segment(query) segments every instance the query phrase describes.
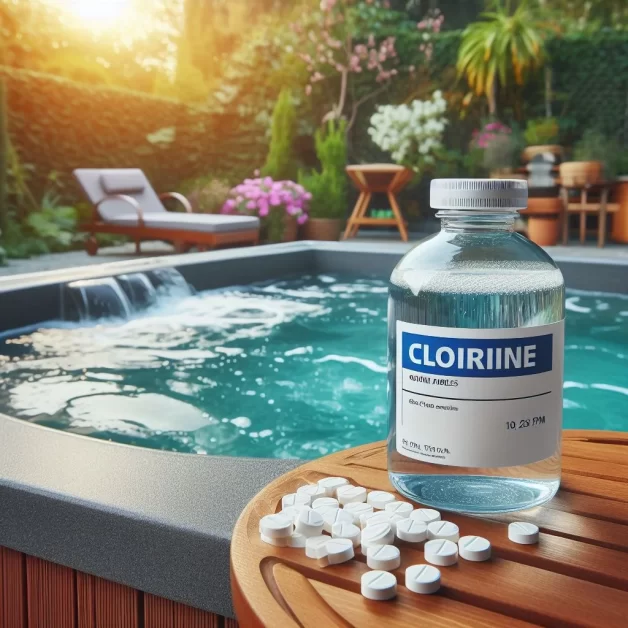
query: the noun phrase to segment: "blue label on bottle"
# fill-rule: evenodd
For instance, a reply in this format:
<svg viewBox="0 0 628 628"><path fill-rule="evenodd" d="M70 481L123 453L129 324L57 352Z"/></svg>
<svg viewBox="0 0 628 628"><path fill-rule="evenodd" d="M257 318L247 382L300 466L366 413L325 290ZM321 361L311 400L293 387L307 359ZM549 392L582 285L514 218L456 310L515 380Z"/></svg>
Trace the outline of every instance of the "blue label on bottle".
<svg viewBox="0 0 628 628"><path fill-rule="evenodd" d="M516 377L537 374L552 371L553 335L549 334L519 338L485 339L438 337L402 332L402 368L426 374L481 378Z"/></svg>

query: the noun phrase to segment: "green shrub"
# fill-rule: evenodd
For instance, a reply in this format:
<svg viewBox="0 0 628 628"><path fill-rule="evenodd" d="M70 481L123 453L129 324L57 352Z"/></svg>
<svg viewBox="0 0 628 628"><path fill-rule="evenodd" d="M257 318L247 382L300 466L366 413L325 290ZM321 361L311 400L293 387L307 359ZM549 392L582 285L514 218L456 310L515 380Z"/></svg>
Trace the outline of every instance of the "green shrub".
<svg viewBox="0 0 628 628"><path fill-rule="evenodd" d="M524 134L525 141L528 146L541 145L548 145L557 143L559 138L559 126L556 118L541 118L528 121Z"/></svg>
<svg viewBox="0 0 628 628"><path fill-rule="evenodd" d="M599 161L603 163L605 168L605 175L609 180L616 176L617 163L620 150L617 140L609 138L603 133L596 129L589 129L584 132L582 138L574 145L573 157L574 161Z"/></svg>
<svg viewBox="0 0 628 628"><path fill-rule="evenodd" d="M269 176L276 181L285 180L295 180L297 171L293 149L293 145L296 128L296 114L290 90L285 87L280 93L273 111L271 129L271 136L269 152L266 162L261 171L262 176Z"/></svg>
<svg viewBox="0 0 628 628"><path fill-rule="evenodd" d="M180 191L185 194L190 202L195 213L220 213L221 209L228 197L231 187L226 181L209 176L189 180L180 186Z"/></svg>
<svg viewBox="0 0 628 628"><path fill-rule="evenodd" d="M344 218L347 210L347 190L348 184L345 170L347 161L346 124L344 120L337 123L331 119L326 128L317 130L315 137L316 153L321 165L321 171L299 172L299 183L312 194L309 215L313 218Z"/></svg>

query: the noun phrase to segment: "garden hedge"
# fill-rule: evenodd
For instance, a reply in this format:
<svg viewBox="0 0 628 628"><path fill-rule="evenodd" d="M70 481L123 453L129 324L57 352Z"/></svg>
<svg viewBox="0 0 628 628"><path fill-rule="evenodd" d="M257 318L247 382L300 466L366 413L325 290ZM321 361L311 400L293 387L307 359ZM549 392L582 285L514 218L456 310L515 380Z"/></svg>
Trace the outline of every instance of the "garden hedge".
<svg viewBox="0 0 628 628"><path fill-rule="evenodd" d="M267 150L266 131L253 120L234 113L214 113L190 107L175 101L119 89L83 84L49 75L0 66L0 77L6 80L9 115L9 133L23 163L34 167L29 182L33 192L38 196L44 191L49 172L57 172L67 184L63 192L71 199L80 197L71 177L72 170L79 167L110 168L138 167L144 170L156 189L160 191L173 190L183 180L202 175L214 175L236 181L248 175L263 163Z"/></svg>

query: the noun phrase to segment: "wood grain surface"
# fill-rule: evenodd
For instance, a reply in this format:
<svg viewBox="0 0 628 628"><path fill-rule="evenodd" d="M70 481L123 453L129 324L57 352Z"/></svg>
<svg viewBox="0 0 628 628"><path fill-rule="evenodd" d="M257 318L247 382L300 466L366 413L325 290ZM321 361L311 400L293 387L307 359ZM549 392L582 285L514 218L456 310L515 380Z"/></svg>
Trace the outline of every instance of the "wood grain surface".
<svg viewBox="0 0 628 628"><path fill-rule="evenodd" d="M302 485L330 475L346 477L355 485L395 492L387 479L385 442L374 443L312 461L276 480L254 498L239 518L233 537L231 551L231 580L236 612L241 626L297 627L449 626L460 627L489 626L579 626L612 628L628 626L628 434L605 432L565 431L563 443L563 478L558 495L546 505L518 513L482 518L443 512L443 518L458 523L462 535L472 534L487 537L493 545L493 558L485 564L461 560L456 566L441 568L442 588L436 595L417 595L403 587L405 568L424 561L422 545L395 541L401 550L401 567L394 571L398 581L398 598L385 602L369 601L360 595L360 577L368 568L360 551L350 563L323 568L305 556L304 550L274 547L260 542L258 527L261 516L281 510L281 497ZM527 546L514 544L507 539L507 524L514 520L535 522L541 529L539 545Z"/></svg>

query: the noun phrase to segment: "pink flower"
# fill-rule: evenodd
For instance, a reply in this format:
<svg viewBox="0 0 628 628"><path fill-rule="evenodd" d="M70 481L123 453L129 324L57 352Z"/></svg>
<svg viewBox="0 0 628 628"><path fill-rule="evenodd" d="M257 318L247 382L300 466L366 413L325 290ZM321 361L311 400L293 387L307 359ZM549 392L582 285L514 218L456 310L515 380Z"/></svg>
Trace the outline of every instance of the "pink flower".
<svg viewBox="0 0 628 628"><path fill-rule="evenodd" d="M307 96L310 96L312 92L312 87L309 83L305 88L305 92Z"/></svg>
<svg viewBox="0 0 628 628"><path fill-rule="evenodd" d="M302 225L308 221L308 217L307 214L301 214L301 215L297 217L297 223L300 225Z"/></svg>
<svg viewBox="0 0 628 628"><path fill-rule="evenodd" d="M256 205L255 201L251 200L246 205L247 209L252 210L256 209L257 205Z"/></svg>
<svg viewBox="0 0 628 628"><path fill-rule="evenodd" d="M281 200L279 195L275 193L271 193L270 197L269 198L270 205L275 206L277 206L281 204Z"/></svg>

